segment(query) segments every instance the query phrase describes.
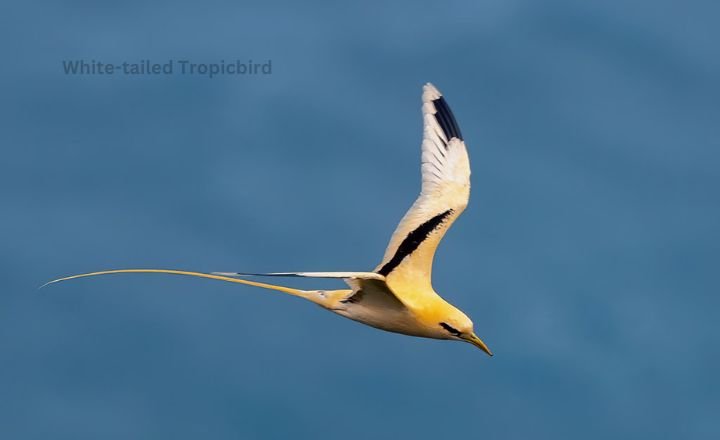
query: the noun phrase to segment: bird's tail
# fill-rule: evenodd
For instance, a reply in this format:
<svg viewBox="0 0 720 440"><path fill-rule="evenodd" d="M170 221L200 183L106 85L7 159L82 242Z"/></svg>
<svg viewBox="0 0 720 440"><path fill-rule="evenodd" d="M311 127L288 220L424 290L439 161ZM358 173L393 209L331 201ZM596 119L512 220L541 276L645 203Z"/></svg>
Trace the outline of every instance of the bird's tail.
<svg viewBox="0 0 720 440"><path fill-rule="evenodd" d="M87 273L69 276L53 280L46 283L39 288L41 288L51 284L79 278L103 275L135 273L145 273L166 274L191 276L247 285L279 291L308 299L308 294L313 292L288 287L265 283L236 278L215 274L189 271L165 269L121 269L117 270L110 270Z"/></svg>

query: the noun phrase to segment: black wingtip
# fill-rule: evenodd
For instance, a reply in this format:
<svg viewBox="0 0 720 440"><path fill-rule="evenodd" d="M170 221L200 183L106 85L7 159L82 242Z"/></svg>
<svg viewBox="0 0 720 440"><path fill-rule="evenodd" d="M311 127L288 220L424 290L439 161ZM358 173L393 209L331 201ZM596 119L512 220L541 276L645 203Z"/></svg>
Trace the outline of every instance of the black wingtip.
<svg viewBox="0 0 720 440"><path fill-rule="evenodd" d="M443 96L439 96L438 98L432 101L435 107L436 111L435 117L449 142L453 137L463 141L463 138L458 125L451 110Z"/></svg>

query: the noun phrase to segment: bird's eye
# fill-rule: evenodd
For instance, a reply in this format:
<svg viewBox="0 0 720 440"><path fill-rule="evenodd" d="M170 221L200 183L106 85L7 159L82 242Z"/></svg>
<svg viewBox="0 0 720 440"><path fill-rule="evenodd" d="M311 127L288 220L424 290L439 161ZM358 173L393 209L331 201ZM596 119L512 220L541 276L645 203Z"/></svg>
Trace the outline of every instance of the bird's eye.
<svg viewBox="0 0 720 440"><path fill-rule="evenodd" d="M458 330L454 328L448 324L443 322L441 322L440 325L442 327L447 331L453 335L455 336L459 336L463 333Z"/></svg>

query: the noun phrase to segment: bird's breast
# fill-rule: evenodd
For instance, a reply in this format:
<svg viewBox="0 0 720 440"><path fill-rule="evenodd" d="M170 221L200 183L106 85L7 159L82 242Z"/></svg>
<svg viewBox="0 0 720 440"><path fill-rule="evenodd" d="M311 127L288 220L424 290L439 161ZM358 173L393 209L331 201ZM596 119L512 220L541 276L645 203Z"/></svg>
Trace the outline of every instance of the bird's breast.
<svg viewBox="0 0 720 440"><path fill-rule="evenodd" d="M375 304L358 301L353 303L346 303L340 308L333 311L343 316L358 322L386 331L414 336L429 337L433 338L437 337L433 328L429 328L425 323L414 311L409 308L379 307Z"/></svg>

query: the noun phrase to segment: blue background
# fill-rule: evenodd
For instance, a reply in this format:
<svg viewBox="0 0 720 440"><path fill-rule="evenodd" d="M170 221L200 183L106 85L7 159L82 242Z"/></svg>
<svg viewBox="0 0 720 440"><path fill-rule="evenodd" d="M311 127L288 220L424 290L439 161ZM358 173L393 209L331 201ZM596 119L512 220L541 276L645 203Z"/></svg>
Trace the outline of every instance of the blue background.
<svg viewBox="0 0 720 440"><path fill-rule="evenodd" d="M507 438L719 438L720 362L718 256L720 249L718 78L720 71L716 2L492 1L478 2L400 2L383 6L265 2L256 4L167 2L42 2L4 4L0 29L3 53L0 146L0 280L0 437L4 439ZM81 280L38 291L37 286L54 277L105 268L162 267L207 271L370 270L378 263L391 232L419 190L420 91L431 80L447 97L466 137L473 166L472 204L443 241L435 266L434 287L469 314L496 355L492 360L469 345L411 338L364 327L282 294L201 279L132 275ZM70 76L62 74L62 60L81 58L112 62L179 59L206 62L273 59L272 76L186 77ZM342 286L325 282L289 283L302 287Z"/></svg>

